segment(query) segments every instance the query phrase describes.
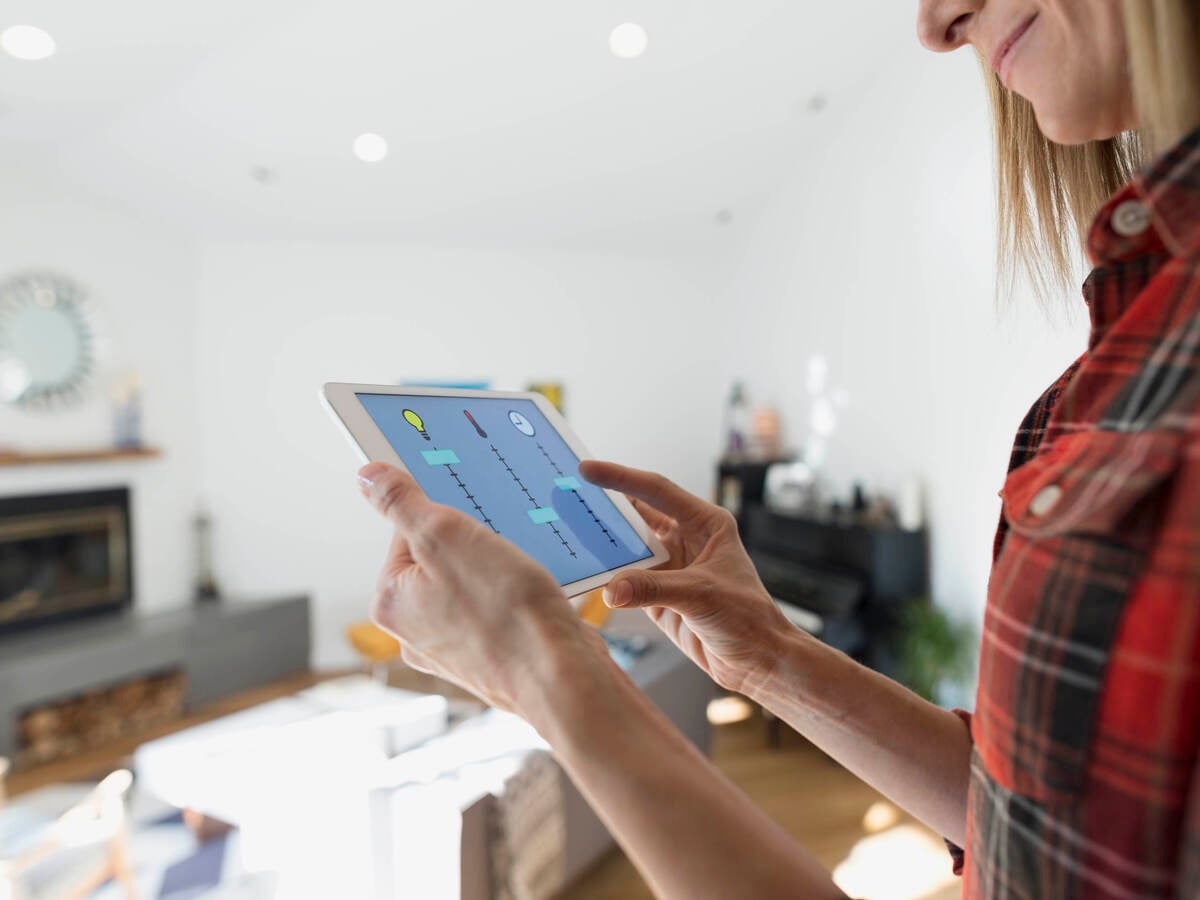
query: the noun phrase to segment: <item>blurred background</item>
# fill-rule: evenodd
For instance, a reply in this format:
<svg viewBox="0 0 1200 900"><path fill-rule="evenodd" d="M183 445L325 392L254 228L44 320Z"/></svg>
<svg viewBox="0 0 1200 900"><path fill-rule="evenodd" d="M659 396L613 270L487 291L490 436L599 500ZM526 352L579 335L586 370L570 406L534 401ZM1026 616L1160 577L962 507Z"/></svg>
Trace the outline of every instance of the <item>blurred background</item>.
<svg viewBox="0 0 1200 900"><path fill-rule="evenodd" d="M1044 310L1022 289L997 299L989 122L978 64L968 55L934 58L915 41L915 3L711 2L514 3L221 0L189 4L0 0L0 755L11 759L7 807L0 798L0 896L650 896L533 734L397 664L390 640L363 623L387 536L354 489L355 456L316 399L323 381L478 384L549 392L595 455L658 471L734 511L765 582L798 624L946 705L971 706L972 666L1008 449L1024 410L1083 348L1083 309ZM584 607L636 681L761 804L814 849L856 896L919 897L954 888L938 841L776 721L715 689L637 618L610 617Z"/></svg>

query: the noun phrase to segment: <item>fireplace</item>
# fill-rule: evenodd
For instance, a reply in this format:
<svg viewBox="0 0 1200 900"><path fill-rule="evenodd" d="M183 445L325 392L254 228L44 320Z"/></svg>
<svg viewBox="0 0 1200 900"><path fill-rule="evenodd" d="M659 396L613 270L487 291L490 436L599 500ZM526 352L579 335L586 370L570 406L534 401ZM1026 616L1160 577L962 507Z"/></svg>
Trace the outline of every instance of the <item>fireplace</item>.
<svg viewBox="0 0 1200 900"><path fill-rule="evenodd" d="M121 609L132 600L132 556L128 488L82 492L0 498L0 635L66 618Z"/></svg>
<svg viewBox="0 0 1200 900"><path fill-rule="evenodd" d="M126 737L144 734L154 728L172 723L183 715L187 693L187 678L180 668L174 667L166 671L129 677L116 684L90 689L73 696L34 705L20 714L17 720L17 753L14 761L17 770L58 761Z"/></svg>

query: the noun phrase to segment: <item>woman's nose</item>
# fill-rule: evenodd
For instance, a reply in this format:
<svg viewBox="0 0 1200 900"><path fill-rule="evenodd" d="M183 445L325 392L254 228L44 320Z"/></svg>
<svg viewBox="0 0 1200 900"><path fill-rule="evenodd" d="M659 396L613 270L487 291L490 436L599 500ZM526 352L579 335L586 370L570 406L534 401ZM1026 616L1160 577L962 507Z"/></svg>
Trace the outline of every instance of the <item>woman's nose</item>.
<svg viewBox="0 0 1200 900"><path fill-rule="evenodd" d="M935 52L947 52L957 49L969 42L969 29L987 0L920 0L917 25L919 39L926 48Z"/></svg>

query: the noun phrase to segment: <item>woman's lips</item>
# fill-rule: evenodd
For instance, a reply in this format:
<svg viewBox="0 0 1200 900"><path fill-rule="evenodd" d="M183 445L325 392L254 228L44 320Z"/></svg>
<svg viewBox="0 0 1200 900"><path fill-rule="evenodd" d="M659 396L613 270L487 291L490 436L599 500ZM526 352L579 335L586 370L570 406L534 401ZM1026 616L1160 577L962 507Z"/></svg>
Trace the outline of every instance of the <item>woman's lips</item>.
<svg viewBox="0 0 1200 900"><path fill-rule="evenodd" d="M1038 16L1036 12L1015 29L997 48L991 61L993 70L999 75L1003 83L1008 87L1008 64L1012 57L1012 52L1020 41L1027 33Z"/></svg>

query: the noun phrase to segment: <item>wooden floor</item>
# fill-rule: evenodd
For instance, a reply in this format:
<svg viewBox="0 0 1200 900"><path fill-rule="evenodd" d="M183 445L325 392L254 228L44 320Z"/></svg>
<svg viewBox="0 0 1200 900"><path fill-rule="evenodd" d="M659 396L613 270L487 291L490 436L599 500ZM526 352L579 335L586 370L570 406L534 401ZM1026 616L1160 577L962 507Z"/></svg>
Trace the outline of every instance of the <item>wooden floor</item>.
<svg viewBox="0 0 1200 900"><path fill-rule="evenodd" d="M873 805L883 802L881 795L838 766L796 734L785 729L780 748L767 748L765 723L757 715L748 721L714 728L713 760L731 779L828 869L833 870L868 833L864 826L864 816ZM613 851L562 896L571 900L597 900L620 897L624 900L649 900L653 895L620 849ZM943 867L932 876L943 883L936 888L906 895L916 900L949 900L960 895L957 880L949 875L950 865L948 854ZM896 810L896 823L938 845L940 839ZM895 809L889 806L875 808L877 815Z"/></svg>

